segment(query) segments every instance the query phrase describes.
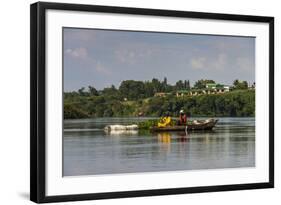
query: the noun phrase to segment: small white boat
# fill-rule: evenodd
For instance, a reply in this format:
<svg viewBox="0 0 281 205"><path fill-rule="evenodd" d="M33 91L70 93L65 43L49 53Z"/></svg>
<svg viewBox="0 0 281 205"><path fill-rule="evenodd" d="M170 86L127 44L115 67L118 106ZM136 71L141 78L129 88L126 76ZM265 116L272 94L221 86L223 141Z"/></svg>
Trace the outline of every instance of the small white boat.
<svg viewBox="0 0 281 205"><path fill-rule="evenodd" d="M130 125L109 125L105 126L104 130L107 131L121 131L134 130L138 130L138 125L134 124Z"/></svg>

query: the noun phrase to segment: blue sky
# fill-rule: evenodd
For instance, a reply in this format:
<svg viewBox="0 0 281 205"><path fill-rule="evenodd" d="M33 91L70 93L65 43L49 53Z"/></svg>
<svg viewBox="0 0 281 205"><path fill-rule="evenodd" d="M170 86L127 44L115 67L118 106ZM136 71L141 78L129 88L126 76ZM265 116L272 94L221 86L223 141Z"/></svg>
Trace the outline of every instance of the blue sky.
<svg viewBox="0 0 281 205"><path fill-rule="evenodd" d="M245 80L252 84L255 80L255 38L251 37L218 36L210 35L204 35L160 33L104 30L88 29L64 28L64 46L63 50L64 60L64 91L70 91L77 90L82 87L93 86L98 89L111 86L112 84L118 87L123 80L150 80L155 77L162 81L165 76L168 80L168 83L173 84L179 80L190 80L191 84L200 79L212 79L219 83L226 84L231 84L236 79Z"/></svg>

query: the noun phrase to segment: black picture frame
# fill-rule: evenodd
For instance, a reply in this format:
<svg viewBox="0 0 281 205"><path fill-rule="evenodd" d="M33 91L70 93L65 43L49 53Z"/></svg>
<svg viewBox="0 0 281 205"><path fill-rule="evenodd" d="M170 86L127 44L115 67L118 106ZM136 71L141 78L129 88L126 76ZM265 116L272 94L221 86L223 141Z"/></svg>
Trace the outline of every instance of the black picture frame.
<svg viewBox="0 0 281 205"><path fill-rule="evenodd" d="M150 9L102 6L74 4L56 3L39 2L31 5L30 10L30 200L39 203L84 200L91 200L115 198L148 196L193 193L252 189L269 188L274 188L274 18L272 17L210 13ZM98 12L105 13L117 13L133 15L143 15L187 18L225 20L234 21L261 22L269 24L269 117L269 181L261 183L237 184L198 187L178 188L151 190L125 191L119 192L96 193L68 195L52 196L46 196L46 153L46 135L45 119L46 95L45 91L46 87L45 75L46 71L45 65L46 61L45 57L46 13L47 9L74 11Z"/></svg>

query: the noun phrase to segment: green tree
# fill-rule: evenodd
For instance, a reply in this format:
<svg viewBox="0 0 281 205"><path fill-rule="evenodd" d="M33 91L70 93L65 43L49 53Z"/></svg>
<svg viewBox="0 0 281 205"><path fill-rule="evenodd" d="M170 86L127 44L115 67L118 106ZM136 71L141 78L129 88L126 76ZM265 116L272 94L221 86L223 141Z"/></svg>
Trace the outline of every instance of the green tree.
<svg viewBox="0 0 281 205"><path fill-rule="evenodd" d="M126 80L127 81L123 81L120 86L119 89L120 92L123 97L128 99L131 100L135 100L140 98L144 98L145 96L145 87L143 82L142 81Z"/></svg>
<svg viewBox="0 0 281 205"><path fill-rule="evenodd" d="M194 88L198 89L202 89L206 87L206 84L212 83L216 83L215 82L214 80L209 80L205 79L207 80L202 79L197 81L196 81L194 85Z"/></svg>
<svg viewBox="0 0 281 205"><path fill-rule="evenodd" d="M165 79L161 82L155 78L150 81L144 81L146 82L130 80L122 82L119 88L113 86L98 91L93 87L89 86L88 92L86 92L84 86L77 91L69 92L64 92L64 115L65 119L87 118L89 117L136 116L139 112L144 113L145 116L161 116L168 111L174 116L178 116L180 110L183 109L187 112L191 113L192 116L208 116L212 117L216 116L243 117L255 116L255 89L245 89L249 86L246 81L242 81L236 80L233 82L235 89L230 92L223 94L205 95L176 97L175 92L177 88L188 89L189 81L178 81L175 86L167 84L165 88ZM160 92L172 92L164 98L153 97L155 92L155 91ZM201 86L207 83L212 83L215 81L209 80L200 80L196 83ZM125 96L129 100L127 101L122 100ZM223 86L218 83L218 87Z"/></svg>
<svg viewBox="0 0 281 205"><path fill-rule="evenodd" d="M167 84L167 79L168 78L164 77L163 84L165 86L167 86L168 82Z"/></svg>
<svg viewBox="0 0 281 205"><path fill-rule="evenodd" d="M237 79L235 80L234 80L233 84L235 89L248 89L248 85L247 81L240 81Z"/></svg>
<svg viewBox="0 0 281 205"><path fill-rule="evenodd" d="M188 90L190 90L190 81L189 80L185 80L184 83L184 88Z"/></svg>
<svg viewBox="0 0 281 205"><path fill-rule="evenodd" d="M88 86L88 89L91 96L98 96L99 94L97 90L93 87L92 86Z"/></svg>
<svg viewBox="0 0 281 205"><path fill-rule="evenodd" d="M64 103L64 119L75 119L84 118L88 118L89 116L86 112L80 109L76 106L74 104Z"/></svg>
<svg viewBox="0 0 281 205"><path fill-rule="evenodd" d="M85 87L83 87L79 89L78 90L79 95L84 96L86 95L85 91Z"/></svg>
<svg viewBox="0 0 281 205"><path fill-rule="evenodd" d="M153 78L151 82L153 89L153 91L154 93L163 91L163 86L161 82L156 78Z"/></svg>
<svg viewBox="0 0 281 205"><path fill-rule="evenodd" d="M176 87L176 91L177 90L185 89L185 85L182 80L178 80L180 81L177 81L175 87Z"/></svg>

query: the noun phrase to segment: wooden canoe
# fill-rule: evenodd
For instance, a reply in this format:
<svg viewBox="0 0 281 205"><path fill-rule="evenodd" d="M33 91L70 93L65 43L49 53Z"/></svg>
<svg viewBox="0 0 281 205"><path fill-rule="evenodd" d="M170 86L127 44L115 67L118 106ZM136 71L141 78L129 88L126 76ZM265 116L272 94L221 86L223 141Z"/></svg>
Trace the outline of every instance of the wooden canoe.
<svg viewBox="0 0 281 205"><path fill-rule="evenodd" d="M200 130L212 130L214 126L215 126L218 121L217 119L209 119L205 120L194 120L190 123L187 124L189 125L183 125L177 126L179 125L174 126L160 127L151 127L150 131L151 130L153 132L173 131L183 131Z"/></svg>

